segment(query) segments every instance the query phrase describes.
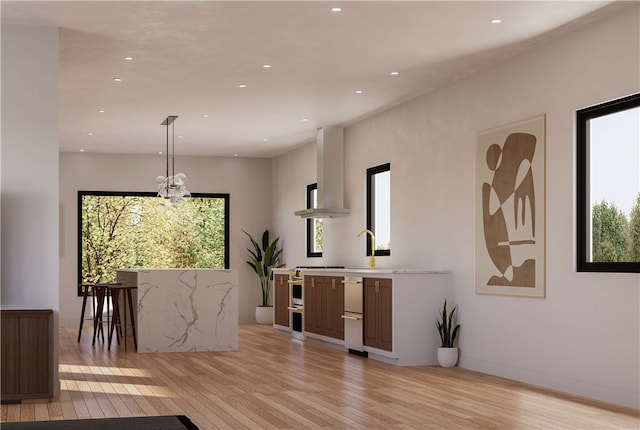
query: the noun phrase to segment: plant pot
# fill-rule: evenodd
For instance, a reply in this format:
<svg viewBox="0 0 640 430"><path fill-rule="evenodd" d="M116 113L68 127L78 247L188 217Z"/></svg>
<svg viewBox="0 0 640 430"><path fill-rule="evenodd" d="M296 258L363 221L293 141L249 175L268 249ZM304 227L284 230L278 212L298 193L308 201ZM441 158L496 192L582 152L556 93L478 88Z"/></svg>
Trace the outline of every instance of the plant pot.
<svg viewBox="0 0 640 430"><path fill-rule="evenodd" d="M255 316L257 324L273 325L274 319L273 306L256 306Z"/></svg>
<svg viewBox="0 0 640 430"><path fill-rule="evenodd" d="M440 366L445 368L454 367L458 360L458 347L448 348L438 347L437 354L438 362Z"/></svg>

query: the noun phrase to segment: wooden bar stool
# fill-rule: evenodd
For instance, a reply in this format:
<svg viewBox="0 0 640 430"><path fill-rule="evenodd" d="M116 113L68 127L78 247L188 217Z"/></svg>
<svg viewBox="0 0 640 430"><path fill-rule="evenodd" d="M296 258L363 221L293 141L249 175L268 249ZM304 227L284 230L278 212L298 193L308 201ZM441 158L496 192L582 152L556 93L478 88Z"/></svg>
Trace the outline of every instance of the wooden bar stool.
<svg viewBox="0 0 640 430"><path fill-rule="evenodd" d="M85 319L87 298L91 295L92 314L93 312L92 318L86 318L93 320L93 334L92 345L95 345L96 336L99 340L101 334L103 343L104 339L103 319L105 298L108 301L106 286L107 284L98 283L96 284L80 284L83 295L83 299L78 336L78 343L80 343L83 326ZM109 327L109 316L107 312L107 327Z"/></svg>
<svg viewBox="0 0 640 430"><path fill-rule="evenodd" d="M127 303L131 322L134 345L137 351L137 342L135 322L133 307L132 290L137 289L137 286L125 286L121 284L107 286L107 289L111 297L113 305L113 314L111 320L111 325L108 337L108 348L110 351L113 335L113 331L116 330L117 343L119 344L120 334L122 332L124 336L125 351L127 351ZM122 323L119 310L119 302L120 292L123 292L124 318L124 323Z"/></svg>

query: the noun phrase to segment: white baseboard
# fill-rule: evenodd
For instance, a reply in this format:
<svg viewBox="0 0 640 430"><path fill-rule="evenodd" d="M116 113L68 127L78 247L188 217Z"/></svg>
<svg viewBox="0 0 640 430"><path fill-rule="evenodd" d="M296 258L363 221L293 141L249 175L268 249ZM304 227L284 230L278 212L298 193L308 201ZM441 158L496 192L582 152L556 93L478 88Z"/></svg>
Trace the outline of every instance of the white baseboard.
<svg viewBox="0 0 640 430"><path fill-rule="evenodd" d="M614 387L610 387L550 374L546 374L525 369L512 367L477 359L461 356L458 366L467 369L530 384L540 387L591 399L635 409L640 409L640 393L621 390Z"/></svg>

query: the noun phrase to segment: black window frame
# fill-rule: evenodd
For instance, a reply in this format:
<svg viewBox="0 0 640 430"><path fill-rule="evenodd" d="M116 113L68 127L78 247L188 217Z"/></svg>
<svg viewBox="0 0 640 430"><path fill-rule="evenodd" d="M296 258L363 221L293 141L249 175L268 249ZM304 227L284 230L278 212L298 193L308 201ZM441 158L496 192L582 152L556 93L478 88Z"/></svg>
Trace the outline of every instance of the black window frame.
<svg viewBox="0 0 640 430"><path fill-rule="evenodd" d="M154 197L158 196L156 192L134 192L128 191L124 192L114 191L93 191L79 190L77 193L77 275L78 297L83 295L80 285L82 280L82 199L84 195L97 196L111 196ZM210 198L220 198L224 199L225 215L224 225L225 231L225 238L224 269L229 269L230 253L230 238L229 234L230 220L230 194L226 193L191 193L191 196L197 198L201 197Z"/></svg>
<svg viewBox="0 0 640 430"><path fill-rule="evenodd" d="M322 257L323 253L321 252L316 252L314 249L314 225L316 218L306 218L306 240L307 244L306 249L306 256L310 258L315 258ZM313 191L318 189L317 183L313 183L306 186L306 208L309 209L314 207L313 196Z"/></svg>
<svg viewBox="0 0 640 430"><path fill-rule="evenodd" d="M577 164L576 168L577 174L577 268L577 272L599 272L640 273L640 262L593 262L587 261L587 246L589 242L587 238L591 207L590 199L588 195L589 191L589 132L588 128L589 120L627 110L640 107L640 92L629 96L599 104L576 111L576 148Z"/></svg>
<svg viewBox="0 0 640 430"><path fill-rule="evenodd" d="M375 191L372 182L373 177L377 174L389 171L390 173L390 163L385 163L380 165L369 168L366 171L366 228L375 234L374 225L374 209L373 207L375 202L374 195ZM366 255L371 257L371 251L372 247L370 235L366 234ZM379 250L375 249L374 252L374 256L389 256L391 252L391 249Z"/></svg>

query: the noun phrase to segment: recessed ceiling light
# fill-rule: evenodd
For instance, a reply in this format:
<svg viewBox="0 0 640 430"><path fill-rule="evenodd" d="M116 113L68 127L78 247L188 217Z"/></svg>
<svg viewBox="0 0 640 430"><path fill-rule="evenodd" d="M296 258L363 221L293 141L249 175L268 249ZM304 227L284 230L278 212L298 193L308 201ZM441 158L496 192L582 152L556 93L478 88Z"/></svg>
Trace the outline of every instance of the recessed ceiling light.
<svg viewBox="0 0 640 430"><path fill-rule="evenodd" d="M93 132L87 132L87 135L92 136L93 134Z"/></svg>
<svg viewBox="0 0 640 430"><path fill-rule="evenodd" d="M164 153L161 151L159 151L158 154L161 155Z"/></svg>
<svg viewBox="0 0 640 430"><path fill-rule="evenodd" d="M355 93L358 94L362 94L363 92L363 90L355 90Z"/></svg>
<svg viewBox="0 0 640 430"><path fill-rule="evenodd" d="M241 88L245 88L248 86L245 84L239 84L238 87Z"/></svg>
<svg viewBox="0 0 640 430"><path fill-rule="evenodd" d="M301 121L303 122L307 122L308 120L308 118L302 118Z"/></svg>
<svg viewBox="0 0 640 430"><path fill-rule="evenodd" d="M233 156L236 157L239 155L236 153L234 153Z"/></svg>
<svg viewBox="0 0 640 430"><path fill-rule="evenodd" d="M126 56L125 55L124 60L129 61L131 61L135 58L131 56Z"/></svg>
<svg viewBox="0 0 640 430"><path fill-rule="evenodd" d="M399 72L395 71L390 72L390 75L393 76L398 76L399 74Z"/></svg>
<svg viewBox="0 0 640 430"><path fill-rule="evenodd" d="M207 114L203 114L201 115L205 118L208 118L210 116Z"/></svg>
<svg viewBox="0 0 640 430"><path fill-rule="evenodd" d="M493 20L492 18L490 22L493 24L497 24L502 23L502 20L498 18L494 18Z"/></svg>
<svg viewBox="0 0 640 430"><path fill-rule="evenodd" d="M272 67L271 64L263 64L262 67L263 68L267 69Z"/></svg>
<svg viewBox="0 0 640 430"><path fill-rule="evenodd" d="M178 135L177 137L178 139L182 139L184 137L182 135Z"/></svg>
<svg viewBox="0 0 640 430"><path fill-rule="evenodd" d="M105 111L101 109L97 111L99 112L97 113L104 113Z"/></svg>
<svg viewBox="0 0 640 430"><path fill-rule="evenodd" d="M263 138L263 141L266 142L270 139L267 138Z"/></svg>
<svg viewBox="0 0 640 430"><path fill-rule="evenodd" d="M342 10L342 8L337 6L333 7L331 9L332 12L341 12Z"/></svg>
<svg viewBox="0 0 640 430"><path fill-rule="evenodd" d="M119 82L123 81L123 79L119 77L116 77L112 79L114 80L112 81Z"/></svg>
<svg viewBox="0 0 640 430"><path fill-rule="evenodd" d="M78 151L82 152L85 152L85 149L81 149Z"/></svg>

